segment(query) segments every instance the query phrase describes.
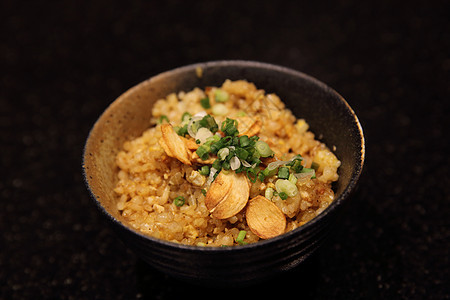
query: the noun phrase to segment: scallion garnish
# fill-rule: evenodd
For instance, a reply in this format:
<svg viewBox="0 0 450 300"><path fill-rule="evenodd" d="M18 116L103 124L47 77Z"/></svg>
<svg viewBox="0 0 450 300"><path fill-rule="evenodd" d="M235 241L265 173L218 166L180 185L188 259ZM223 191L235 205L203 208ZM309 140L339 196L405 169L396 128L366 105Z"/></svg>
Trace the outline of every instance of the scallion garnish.
<svg viewBox="0 0 450 300"><path fill-rule="evenodd" d="M287 196L292 197L296 195L297 195L298 191L297 186L293 183L286 179L278 179L275 183L275 187L278 194L282 193L282 192L286 193Z"/></svg>
<svg viewBox="0 0 450 300"><path fill-rule="evenodd" d="M180 196L176 197L173 201L174 205L177 205L175 206L180 207L184 205L185 203L185 198L183 196Z"/></svg>
<svg viewBox="0 0 450 300"><path fill-rule="evenodd" d="M207 109L211 108L210 101L208 97L201 99L200 102L201 106L205 109Z"/></svg>
<svg viewBox="0 0 450 300"><path fill-rule="evenodd" d="M219 129L218 124L212 116L203 112L199 113L192 117L189 113L184 113L182 117L182 123L179 127L175 127L176 131L179 135L183 136L187 133L195 139L196 143L201 145L196 149L196 154L203 160L207 160L211 155L217 155L217 158L212 165L200 167L199 173L205 176L209 174L208 180L208 184L212 182L221 170L229 171L230 169L237 173L245 172L248 178L252 183L259 179L262 183L268 177L278 175L279 181L282 180L276 187L278 194L283 192L289 197L293 196L297 191L296 183L299 173L314 170L305 168L301 165L303 158L299 155L295 156L287 161L276 161L269 164L267 168L263 169L259 167L261 163L260 157L269 157L275 155L266 142L259 140L259 137L255 135L250 137L246 135L238 136L239 133L237 120L228 118L220 124L221 134L216 133ZM205 98L200 101L209 104L209 98ZM181 127L184 123L189 122Z"/></svg>
<svg viewBox="0 0 450 300"><path fill-rule="evenodd" d="M189 112L185 112L185 114L184 112L181 118L182 122L184 122L189 121L189 120L192 116Z"/></svg>
<svg viewBox="0 0 450 300"><path fill-rule="evenodd" d="M213 106L212 107L212 113L215 115L219 116L223 116L227 114L228 113L228 109L225 105L221 103L218 103Z"/></svg>
<svg viewBox="0 0 450 300"><path fill-rule="evenodd" d="M257 141L255 144L255 148L261 156L262 157L268 157L273 155L274 153L270 148L268 144L263 141Z"/></svg>
<svg viewBox="0 0 450 300"><path fill-rule="evenodd" d="M236 148L235 151L237 157L242 160L246 160L249 154L245 149L241 148Z"/></svg>
<svg viewBox="0 0 450 300"><path fill-rule="evenodd" d="M211 115L206 115L199 121L198 122L200 126L208 129L213 133L217 132L218 130L218 125L215 120Z"/></svg>
<svg viewBox="0 0 450 300"><path fill-rule="evenodd" d="M203 160L207 160L209 158L210 146L206 143L202 145L196 150L197 155Z"/></svg>
<svg viewBox="0 0 450 300"><path fill-rule="evenodd" d="M165 115L161 115L158 120L158 124L162 124L164 121L165 120L168 124L169 122L169 120L167 116Z"/></svg>
<svg viewBox="0 0 450 300"><path fill-rule="evenodd" d="M289 168L287 167L280 167L278 170L278 178L283 179L288 179L289 177Z"/></svg>
<svg viewBox="0 0 450 300"><path fill-rule="evenodd" d="M250 140L248 136L246 135L244 135L239 137L239 143L241 147L246 147L250 145Z"/></svg>
<svg viewBox="0 0 450 300"><path fill-rule="evenodd" d="M270 200L273 198L274 194L274 192L275 192L273 188L269 187L267 188L266 188L265 192L265 196L264 194L265 198L266 198Z"/></svg>
<svg viewBox="0 0 450 300"><path fill-rule="evenodd" d="M209 175L210 171L210 170L209 166L205 165L203 166L202 166L199 172L200 174L205 176Z"/></svg>
<svg viewBox="0 0 450 300"><path fill-rule="evenodd" d="M246 238L247 231L243 230L241 230L240 232L239 230L238 236L236 238L236 242L241 245L247 244L244 242L245 236Z"/></svg>
<svg viewBox="0 0 450 300"><path fill-rule="evenodd" d="M216 102L224 102L228 101L229 97L229 94L224 90L220 89L216 89L214 93L215 98Z"/></svg>
<svg viewBox="0 0 450 300"><path fill-rule="evenodd" d="M281 193L278 193L278 195L282 200L286 200L288 197L287 193L283 192L279 192Z"/></svg>
<svg viewBox="0 0 450 300"><path fill-rule="evenodd" d="M221 131L225 133L228 136L234 136L238 134L238 130L237 128L238 124L237 120L226 118L226 120L222 122L221 129Z"/></svg>

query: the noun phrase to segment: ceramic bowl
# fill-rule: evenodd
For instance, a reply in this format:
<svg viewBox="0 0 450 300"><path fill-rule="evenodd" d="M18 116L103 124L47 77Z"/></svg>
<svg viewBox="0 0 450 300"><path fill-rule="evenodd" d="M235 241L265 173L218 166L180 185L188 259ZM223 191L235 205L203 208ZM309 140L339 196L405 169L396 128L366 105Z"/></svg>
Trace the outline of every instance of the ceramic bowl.
<svg viewBox="0 0 450 300"><path fill-rule="evenodd" d="M283 67L264 63L248 61L214 61L185 66L159 74L131 88L114 101L103 113L92 128L85 146L83 161L83 170L86 184L93 199L100 210L125 244L150 265L163 272L178 278L210 286L241 285L266 279L297 266L313 253L324 241L330 228L336 226L337 218L355 187L362 170L365 152L363 132L357 117L346 101L335 91L323 83L303 73ZM188 91L196 87L219 86L227 79L236 80L244 78L269 93L276 93L298 118L306 119L315 135L330 148L335 147L335 153L342 163L339 169L339 179L333 186L336 197L335 201L317 217L303 226L275 238L243 246L229 247L199 247L178 244L146 236L127 226L121 217L115 205L116 200L113 189L117 181L116 177L115 156L126 140L139 136L149 125L152 106L157 100L177 91ZM197 74L198 69L202 69L202 77Z"/></svg>

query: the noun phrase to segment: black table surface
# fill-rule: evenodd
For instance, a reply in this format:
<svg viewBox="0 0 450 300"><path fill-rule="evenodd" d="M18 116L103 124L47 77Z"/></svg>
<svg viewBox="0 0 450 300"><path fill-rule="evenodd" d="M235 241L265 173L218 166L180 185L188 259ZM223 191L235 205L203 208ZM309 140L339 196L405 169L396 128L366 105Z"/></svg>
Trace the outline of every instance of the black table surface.
<svg viewBox="0 0 450 300"><path fill-rule="evenodd" d="M449 299L450 183L449 179L450 43L449 3L444 1L378 1L368 3L350 0L330 1L125 1L120 4L109 1L83 1L27 2L3 0L0 5L0 141L2 174L0 184L0 299L178 299L189 296L214 297L262 296L272 292L281 297L319 299ZM81 156L85 140L92 125L108 104L130 87L160 72L191 63L223 59L239 59L261 61L289 67L309 74L325 82L344 96L359 116L366 136L367 158L359 188L335 233L313 257L296 269L270 281L241 289L227 288L219 291L179 281L155 270L142 261L123 244L110 229L90 199L83 182L81 171Z"/></svg>

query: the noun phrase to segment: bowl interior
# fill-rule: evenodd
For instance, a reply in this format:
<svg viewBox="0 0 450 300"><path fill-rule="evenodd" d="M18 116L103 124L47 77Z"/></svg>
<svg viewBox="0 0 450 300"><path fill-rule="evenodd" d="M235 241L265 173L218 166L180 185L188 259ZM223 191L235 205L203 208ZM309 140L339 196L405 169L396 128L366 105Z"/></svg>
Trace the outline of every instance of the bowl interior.
<svg viewBox="0 0 450 300"><path fill-rule="evenodd" d="M334 148L337 156L342 162L339 172L340 178L335 184L336 199L328 209L339 204L344 200L355 186L362 169L364 158L364 140L361 127L356 116L350 107L340 95L326 85L311 77L293 70L268 64L245 61L218 61L187 66L163 73L137 85L123 94L107 108L92 128L86 143L84 155L84 174L87 185L98 205L107 215L123 223L123 221L115 205L114 187L117 181L116 176L115 157L125 141L138 136L149 127L152 107L155 101L173 92L188 91L196 87L219 86L227 79L235 80L244 79L254 83L258 88L263 89L268 93L276 93L297 118L303 118L309 123L311 131L330 148ZM201 78L195 73L199 67L203 70Z"/></svg>

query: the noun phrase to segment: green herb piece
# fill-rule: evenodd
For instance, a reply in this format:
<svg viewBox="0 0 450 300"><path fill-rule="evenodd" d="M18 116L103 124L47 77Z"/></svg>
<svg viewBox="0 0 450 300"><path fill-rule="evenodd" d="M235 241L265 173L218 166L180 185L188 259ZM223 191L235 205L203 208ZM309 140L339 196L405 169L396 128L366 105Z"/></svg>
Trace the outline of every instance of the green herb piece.
<svg viewBox="0 0 450 300"><path fill-rule="evenodd" d="M227 161L223 161L222 164L222 168L225 170L229 170L231 167L229 162Z"/></svg>
<svg viewBox="0 0 450 300"><path fill-rule="evenodd" d="M289 168L287 167L280 167L278 170L278 178L283 179L288 179L289 177Z"/></svg>
<svg viewBox="0 0 450 300"><path fill-rule="evenodd" d="M290 197L296 196L298 192L297 186L288 180L286 179L278 179L275 183L275 187L277 192L280 193L284 192L285 193Z"/></svg>
<svg viewBox="0 0 450 300"><path fill-rule="evenodd" d="M239 133L237 128L238 124L238 123L236 120L228 118L226 118L226 120L222 122L221 129L221 131L225 133L228 136L234 136L238 134Z"/></svg>
<svg viewBox="0 0 450 300"><path fill-rule="evenodd" d="M267 189L266 187L265 194L264 196L266 196L264 197L270 200L273 198L275 190L273 188L269 187Z"/></svg>
<svg viewBox="0 0 450 300"><path fill-rule="evenodd" d="M203 160L205 160L209 158L210 146L206 143L202 145L196 150L197 155Z"/></svg>
<svg viewBox="0 0 450 300"><path fill-rule="evenodd" d="M310 168L303 168L300 173L310 173L312 174L311 179L315 179L316 178L315 171L314 169Z"/></svg>
<svg viewBox="0 0 450 300"><path fill-rule="evenodd" d="M236 148L235 151L237 157L242 160L246 160L249 155L249 154L245 149L241 148Z"/></svg>
<svg viewBox="0 0 450 300"><path fill-rule="evenodd" d="M213 133L217 132L218 128L218 125L215 120L212 116L208 114L209 115L205 115L202 119L198 121L198 125L199 123L200 127L204 127L208 129Z"/></svg>
<svg viewBox="0 0 450 300"><path fill-rule="evenodd" d="M262 172L262 171L258 173L258 178L262 183L264 181L265 177L265 176Z"/></svg>
<svg viewBox="0 0 450 300"><path fill-rule="evenodd" d="M185 198L183 196L180 196L176 197L173 201L174 205L177 205L175 206L180 207L184 205L185 203Z"/></svg>
<svg viewBox="0 0 450 300"><path fill-rule="evenodd" d="M221 89L216 89L214 93L215 98L216 102L224 102L228 101L229 97L229 94L225 91Z"/></svg>
<svg viewBox="0 0 450 300"><path fill-rule="evenodd" d="M206 189L201 189L201 192L205 197L207 193Z"/></svg>
<svg viewBox="0 0 450 300"><path fill-rule="evenodd" d="M169 120L167 116L165 115L161 115L158 121L158 124L162 124L164 121L165 120L168 124L169 122Z"/></svg>
<svg viewBox="0 0 450 300"><path fill-rule="evenodd" d="M185 112L185 114L184 112L181 118L182 122L184 122L189 121L189 120L192 116L189 112Z"/></svg>
<svg viewBox="0 0 450 300"><path fill-rule="evenodd" d="M187 128L187 124L182 127L176 126L174 127L174 131L179 135L183 137L188 133Z"/></svg>
<svg viewBox="0 0 450 300"><path fill-rule="evenodd" d="M240 244L241 245L248 244L244 242L245 236L246 238L247 231L243 230L241 230L240 232L239 230L238 236L236 238L236 242Z"/></svg>
<svg viewBox="0 0 450 300"><path fill-rule="evenodd" d="M274 153L270 148L268 144L263 141L257 141L255 144L255 148L261 156L262 157L268 157L273 155Z"/></svg>
<svg viewBox="0 0 450 300"><path fill-rule="evenodd" d="M225 148L227 147L220 149L217 154L218 158L221 160L225 160L229 154L230 152L229 148Z"/></svg>
<svg viewBox="0 0 450 300"><path fill-rule="evenodd" d="M212 113L215 115L219 116L223 116L227 114L228 113L228 109L225 105L221 103L218 103L213 106L212 107Z"/></svg>
<svg viewBox="0 0 450 300"><path fill-rule="evenodd" d="M248 136L246 135L244 135L239 137L239 143L241 147L246 147L250 145L250 140Z"/></svg>
<svg viewBox="0 0 450 300"><path fill-rule="evenodd" d="M260 172L266 177L270 177L276 175L274 174L278 174L277 173L278 168L277 168L270 170L268 169L270 168L266 168L262 171Z"/></svg>
<svg viewBox="0 0 450 300"><path fill-rule="evenodd" d="M288 179L291 183L296 184L298 180L297 178L294 174L290 174Z"/></svg>
<svg viewBox="0 0 450 300"><path fill-rule="evenodd" d="M279 193L278 192L278 196L283 200L286 200L288 197L287 193L283 192Z"/></svg>
<svg viewBox="0 0 450 300"><path fill-rule="evenodd" d="M256 170L252 168L247 168L247 171L246 169L248 179L253 183L255 183L258 178L256 172Z"/></svg>
<svg viewBox="0 0 450 300"><path fill-rule="evenodd" d="M200 174L205 176L209 175L210 171L210 170L209 166L205 165L206 166L202 166L199 172Z"/></svg>
<svg viewBox="0 0 450 300"><path fill-rule="evenodd" d="M217 159L213 162L212 167L213 168L214 168L219 171L217 173L222 169L222 165L219 159Z"/></svg>
<svg viewBox="0 0 450 300"><path fill-rule="evenodd" d="M201 106L205 109L207 109L211 108L210 101L208 97L201 99L200 102Z"/></svg>
<svg viewBox="0 0 450 300"><path fill-rule="evenodd" d="M291 168L292 169L294 173L300 173L303 168L303 166L301 164L301 160L294 160L292 165Z"/></svg>
<svg viewBox="0 0 450 300"><path fill-rule="evenodd" d="M304 159L300 156L302 155L298 155L294 156L292 159L291 158L289 163L286 163L286 166L293 166L296 161L301 161Z"/></svg>

